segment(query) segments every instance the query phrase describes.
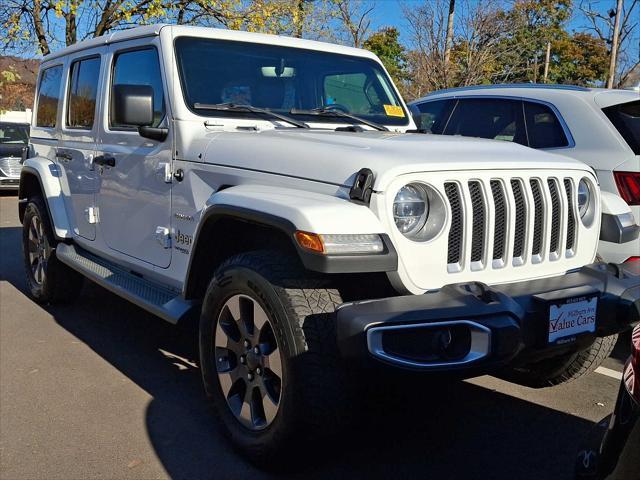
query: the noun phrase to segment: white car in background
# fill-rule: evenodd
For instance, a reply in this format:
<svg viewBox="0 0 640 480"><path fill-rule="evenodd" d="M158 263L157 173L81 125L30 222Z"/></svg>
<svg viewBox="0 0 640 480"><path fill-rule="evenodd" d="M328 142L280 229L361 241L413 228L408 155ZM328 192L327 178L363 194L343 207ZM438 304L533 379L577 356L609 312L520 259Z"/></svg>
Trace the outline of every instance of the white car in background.
<svg viewBox="0 0 640 480"><path fill-rule="evenodd" d="M511 85L490 85L456 88L434 92L409 104L420 129L429 133L487 138L509 141L575 158L595 169L602 190L619 194L630 206L635 219L627 219L631 224L640 219L640 93L628 90L611 90L564 85L515 84ZM640 260L640 238L620 243L601 241L598 251L604 260L618 263L630 260ZM613 220L604 216L603 224Z"/></svg>

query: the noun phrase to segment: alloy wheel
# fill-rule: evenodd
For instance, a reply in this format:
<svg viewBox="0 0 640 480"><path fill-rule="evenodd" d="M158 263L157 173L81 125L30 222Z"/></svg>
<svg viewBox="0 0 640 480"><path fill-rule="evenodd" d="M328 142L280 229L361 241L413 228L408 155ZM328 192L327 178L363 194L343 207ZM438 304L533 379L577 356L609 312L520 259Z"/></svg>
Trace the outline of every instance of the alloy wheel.
<svg viewBox="0 0 640 480"><path fill-rule="evenodd" d="M215 335L215 355L216 369L222 392L231 411L237 420L244 426L252 430L262 430L272 423L279 409L283 384L283 372L280 351L273 326L265 311L259 303L247 295L236 294L226 301L218 316Z"/></svg>
<svg viewBox="0 0 640 480"><path fill-rule="evenodd" d="M45 278L48 259L48 243L46 238L42 221L38 215L34 215L31 219L28 230L28 254L29 264L33 280L39 285L43 284Z"/></svg>

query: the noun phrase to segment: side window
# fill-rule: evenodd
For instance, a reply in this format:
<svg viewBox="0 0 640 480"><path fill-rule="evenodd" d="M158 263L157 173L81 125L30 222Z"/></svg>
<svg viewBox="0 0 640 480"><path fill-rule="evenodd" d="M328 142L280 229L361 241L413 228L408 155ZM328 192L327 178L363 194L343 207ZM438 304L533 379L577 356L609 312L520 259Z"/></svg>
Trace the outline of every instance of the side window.
<svg viewBox="0 0 640 480"><path fill-rule="evenodd" d="M561 124L553 110L546 105L533 102L525 102L524 106L527 129L529 141L529 146L533 148L548 148L567 147L569 143Z"/></svg>
<svg viewBox="0 0 640 480"><path fill-rule="evenodd" d="M455 100L437 100L435 101L430 101L415 105L418 111L418 128L426 130L434 134L442 134L453 108L455 104Z"/></svg>
<svg viewBox="0 0 640 480"><path fill-rule="evenodd" d="M74 62L71 67L67 117L67 126L75 128L90 129L93 127L96 105L96 100L100 70L100 58L91 58Z"/></svg>
<svg viewBox="0 0 640 480"><path fill-rule="evenodd" d="M60 96L60 91L62 72L62 66L60 65L45 69L41 76L38 92L36 119L36 126L54 128L56 125L57 114Z"/></svg>
<svg viewBox="0 0 640 480"><path fill-rule="evenodd" d="M367 75L363 73L350 73L348 74L329 75L324 78L324 105L331 105L336 104L346 107L351 113L358 114L362 114L381 113L373 110L375 110L373 106L380 106L380 99L378 94L368 81Z"/></svg>
<svg viewBox="0 0 640 480"><path fill-rule="evenodd" d="M501 140L527 145L527 139L523 120L521 100L483 98L481 99L460 99L446 127L445 134Z"/></svg>
<svg viewBox="0 0 640 480"><path fill-rule="evenodd" d="M158 127L165 115L165 110L163 88L158 55L155 48L144 48L146 49L127 51L119 53L115 56L112 79L112 85L150 85L153 89L154 95L153 102L154 116L153 127ZM127 127L127 125L117 124L114 120L113 115L113 111L110 112L110 126L118 128Z"/></svg>

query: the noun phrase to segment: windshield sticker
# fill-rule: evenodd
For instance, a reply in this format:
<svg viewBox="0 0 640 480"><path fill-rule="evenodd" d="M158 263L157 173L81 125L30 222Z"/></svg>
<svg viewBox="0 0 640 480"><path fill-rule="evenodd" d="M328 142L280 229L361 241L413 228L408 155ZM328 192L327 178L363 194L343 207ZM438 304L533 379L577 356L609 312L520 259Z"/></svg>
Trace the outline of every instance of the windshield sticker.
<svg viewBox="0 0 640 480"><path fill-rule="evenodd" d="M398 117L402 117L404 119L405 115L404 111L401 106L392 105L384 104L384 109L387 116Z"/></svg>

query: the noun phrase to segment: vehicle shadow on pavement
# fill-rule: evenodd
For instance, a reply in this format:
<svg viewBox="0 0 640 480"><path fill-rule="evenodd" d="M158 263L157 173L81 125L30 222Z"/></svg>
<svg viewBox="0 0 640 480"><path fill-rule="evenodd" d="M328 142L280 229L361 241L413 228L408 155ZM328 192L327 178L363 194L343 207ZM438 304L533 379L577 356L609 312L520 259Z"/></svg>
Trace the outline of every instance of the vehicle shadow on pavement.
<svg viewBox="0 0 640 480"><path fill-rule="evenodd" d="M465 382L434 385L426 380L391 389L383 385L373 386L351 425L311 454L314 458L291 478L349 478L524 479L571 478L576 447L593 426L589 421ZM181 479L266 478L271 476L256 470L232 450L217 428L203 391L197 361L197 346L194 325L173 327L88 281L77 301L73 305L44 307L59 324L153 397L145 413L148 435L159 458L171 478ZM25 292L20 250L20 227L0 228L4 255L0 277Z"/></svg>

